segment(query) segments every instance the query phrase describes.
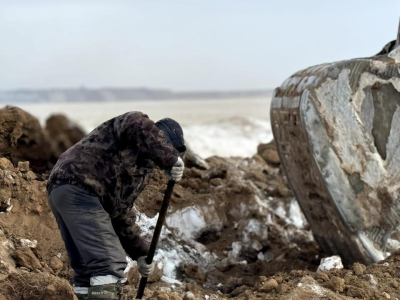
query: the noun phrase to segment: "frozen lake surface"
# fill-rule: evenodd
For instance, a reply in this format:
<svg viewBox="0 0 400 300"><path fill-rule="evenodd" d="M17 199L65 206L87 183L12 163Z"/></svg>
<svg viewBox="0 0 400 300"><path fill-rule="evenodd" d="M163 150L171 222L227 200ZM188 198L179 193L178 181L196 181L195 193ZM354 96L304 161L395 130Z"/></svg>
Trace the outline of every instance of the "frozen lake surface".
<svg viewBox="0 0 400 300"><path fill-rule="evenodd" d="M37 117L43 125L49 115L62 112L88 132L92 130L104 121L129 111L140 111L149 115L152 120L156 121L165 117L173 118L183 126L186 141L194 151L204 157L215 155L224 156L241 156L245 157L254 155L258 144L262 142L269 142L272 138L269 118L270 98L236 98L223 100L219 99L215 100L210 99L202 100L158 100L85 103L51 103L23 104L17 105Z"/></svg>

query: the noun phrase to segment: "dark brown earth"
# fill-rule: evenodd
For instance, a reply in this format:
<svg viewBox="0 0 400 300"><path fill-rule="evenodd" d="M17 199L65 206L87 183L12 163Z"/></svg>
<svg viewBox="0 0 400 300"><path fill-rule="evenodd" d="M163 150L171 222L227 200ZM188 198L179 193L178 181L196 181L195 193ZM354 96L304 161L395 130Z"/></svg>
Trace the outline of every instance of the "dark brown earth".
<svg viewBox="0 0 400 300"><path fill-rule="evenodd" d="M358 264L339 270L315 272L323 255L314 241L306 223L300 225L292 220L290 211L294 208L293 196L282 173L273 143L259 146L259 153L252 158L228 158L212 157L204 161L192 157L188 159L183 179L177 184L174 191L168 216L172 217L188 209L196 209L204 213L205 226L192 231L189 239L174 224L172 219L167 220L168 235L162 241L176 242L190 253L196 248L202 250L197 252L200 257L180 263L176 277L182 284L172 284L159 281L162 270L148 287L145 296L151 299L263 299L400 299L400 254L396 253L383 262L369 266ZM20 151L18 139L39 141L31 145L43 160L49 159L43 148L56 142L62 150L78 140L67 134L66 119L60 116L48 123L53 129L42 129L31 115L17 109L0 110L5 115L0 120L4 135L0 135L0 145L5 147L0 160L0 299L75 299L70 284L72 272L56 223L48 205L45 188L47 176L33 171L25 160L39 162L23 155L30 151ZM162 172L158 170L151 182L137 201L136 208L149 217L155 216L161 204L166 181ZM125 286L123 299L134 299L138 280L137 272L134 267L129 273L129 284ZM207 261L205 253L213 253L215 259L208 265L196 261ZM22 134L13 132L13 126L19 130ZM57 125L64 129L57 132Z"/></svg>

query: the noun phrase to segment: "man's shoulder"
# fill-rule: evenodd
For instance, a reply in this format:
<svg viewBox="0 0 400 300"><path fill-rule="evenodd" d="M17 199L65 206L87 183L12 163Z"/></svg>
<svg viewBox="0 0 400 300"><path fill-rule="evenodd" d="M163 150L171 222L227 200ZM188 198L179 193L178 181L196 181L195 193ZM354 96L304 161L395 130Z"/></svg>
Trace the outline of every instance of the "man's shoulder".
<svg viewBox="0 0 400 300"><path fill-rule="evenodd" d="M151 120L148 115L143 113L139 111L131 111L114 118L113 127L118 131L123 130L121 129L132 127L140 129L150 128L154 127L154 121Z"/></svg>
<svg viewBox="0 0 400 300"><path fill-rule="evenodd" d="M142 112L138 111L129 111L115 118L127 118L125 117L134 118L138 118L136 119L144 118L149 119L149 116L146 114Z"/></svg>

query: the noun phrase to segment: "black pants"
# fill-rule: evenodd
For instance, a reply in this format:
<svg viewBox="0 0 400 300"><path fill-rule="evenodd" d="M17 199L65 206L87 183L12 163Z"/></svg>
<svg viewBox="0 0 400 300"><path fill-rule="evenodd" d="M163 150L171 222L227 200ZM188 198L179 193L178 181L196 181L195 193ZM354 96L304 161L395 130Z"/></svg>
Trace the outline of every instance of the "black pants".
<svg viewBox="0 0 400 300"><path fill-rule="evenodd" d="M103 208L98 198L89 194L84 190L78 187L71 185L63 185L54 189L49 196L49 202L53 213L56 219L70 259L71 265L74 271L74 285L79 286L86 287L90 286L90 278L96 276L113 275L119 277L125 277L123 272L127 265L125 252L122 247L118 237L115 232L108 214Z"/></svg>

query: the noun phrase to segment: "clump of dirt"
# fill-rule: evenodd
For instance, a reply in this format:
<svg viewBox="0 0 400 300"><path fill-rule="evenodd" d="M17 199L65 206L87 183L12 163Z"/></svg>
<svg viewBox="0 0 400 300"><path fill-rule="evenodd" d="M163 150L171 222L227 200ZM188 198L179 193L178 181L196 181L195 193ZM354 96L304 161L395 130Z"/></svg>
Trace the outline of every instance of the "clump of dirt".
<svg viewBox="0 0 400 300"><path fill-rule="evenodd" d="M280 159L277 151L275 142L271 141L270 143L264 144L260 144L257 149L257 153L268 163L276 166L280 165Z"/></svg>

